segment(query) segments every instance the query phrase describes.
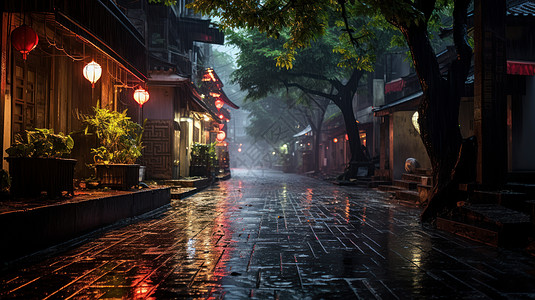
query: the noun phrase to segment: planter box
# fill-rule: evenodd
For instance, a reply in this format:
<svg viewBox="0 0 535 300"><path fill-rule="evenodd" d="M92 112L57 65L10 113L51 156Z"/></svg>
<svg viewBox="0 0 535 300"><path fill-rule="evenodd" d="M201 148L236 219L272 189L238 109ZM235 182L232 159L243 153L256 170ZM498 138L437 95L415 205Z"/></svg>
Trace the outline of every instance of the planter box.
<svg viewBox="0 0 535 300"><path fill-rule="evenodd" d="M201 165L191 165L190 168L189 176L202 176L209 177L210 175L210 170L208 167Z"/></svg>
<svg viewBox="0 0 535 300"><path fill-rule="evenodd" d="M74 195L73 188L74 167L77 161L74 159L48 158L33 158L9 157L4 159L9 162L9 172L12 179L10 192L15 197L36 197L40 195L42 191L46 191L49 198L56 198L62 195L62 191L66 191L72 196Z"/></svg>
<svg viewBox="0 0 535 300"><path fill-rule="evenodd" d="M96 176L99 181L101 186L110 188L114 189L125 190L129 190L133 186L139 185L139 172L140 164L96 164Z"/></svg>

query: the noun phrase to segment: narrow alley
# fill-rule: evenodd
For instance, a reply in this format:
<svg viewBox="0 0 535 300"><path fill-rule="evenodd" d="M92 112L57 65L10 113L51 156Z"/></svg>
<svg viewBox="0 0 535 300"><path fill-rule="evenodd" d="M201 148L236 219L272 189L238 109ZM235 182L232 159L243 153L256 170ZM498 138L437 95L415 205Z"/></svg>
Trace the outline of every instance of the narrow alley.
<svg viewBox="0 0 535 300"><path fill-rule="evenodd" d="M370 189L338 186L311 178L274 171L242 170L233 170L233 177L186 199L176 200L148 218L92 237L79 246L27 266L0 274L0 298L41 299L112 298L135 299L207 298L310 299L431 299L535 298L535 258L516 250L494 248L456 237L448 233L424 228L418 222L419 210L398 205L388 198L387 194Z"/></svg>

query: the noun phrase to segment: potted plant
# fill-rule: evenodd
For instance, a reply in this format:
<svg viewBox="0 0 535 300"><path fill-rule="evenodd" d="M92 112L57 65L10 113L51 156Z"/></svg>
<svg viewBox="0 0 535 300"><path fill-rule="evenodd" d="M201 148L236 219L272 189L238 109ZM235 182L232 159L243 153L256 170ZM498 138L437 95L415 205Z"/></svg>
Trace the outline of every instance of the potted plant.
<svg viewBox="0 0 535 300"><path fill-rule="evenodd" d="M191 155L190 170L190 176L198 176L213 177L213 173L215 172L215 167L217 164L217 160L215 148L215 143L211 144L201 144L195 143L192 147Z"/></svg>
<svg viewBox="0 0 535 300"><path fill-rule="evenodd" d="M142 153L142 142L143 126L131 121L131 118L127 116L127 109L122 112L113 111L103 108L99 108L98 105L94 109L94 115L80 115L80 119L86 125L85 134L95 134L99 142L99 147L91 149L94 159L96 172L96 176L102 186L118 189L127 190L139 183L139 171L140 165L135 163Z"/></svg>
<svg viewBox="0 0 535 300"><path fill-rule="evenodd" d="M73 186L74 168L76 163L76 159L69 159L65 158L70 154L74 144L73 139L68 135L61 133L55 134L52 129L33 129L15 135L13 144L5 152L10 156L5 158L9 163L9 172L12 179L10 191L13 196L20 197L32 197L39 196L42 191L46 191L49 198L56 198L62 195L62 191L67 191L72 197L73 193Z"/></svg>

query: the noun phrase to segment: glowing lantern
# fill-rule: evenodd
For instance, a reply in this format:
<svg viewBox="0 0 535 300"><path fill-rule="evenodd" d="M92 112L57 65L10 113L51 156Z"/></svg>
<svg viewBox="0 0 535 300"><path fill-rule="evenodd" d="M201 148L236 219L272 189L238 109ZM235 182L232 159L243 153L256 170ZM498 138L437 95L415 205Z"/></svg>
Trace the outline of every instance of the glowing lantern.
<svg viewBox="0 0 535 300"><path fill-rule="evenodd" d="M149 93L145 90L141 88L137 89L136 89L134 93L134 99L140 106L140 107L149 100Z"/></svg>
<svg viewBox="0 0 535 300"><path fill-rule="evenodd" d="M345 134L345 138L348 142L349 139L348 134Z"/></svg>
<svg viewBox="0 0 535 300"><path fill-rule="evenodd" d="M220 93L210 92L210 96L216 98L220 97L222 95Z"/></svg>
<svg viewBox="0 0 535 300"><path fill-rule="evenodd" d="M338 141L337 137L336 139L335 137L333 140L334 143L337 143Z"/></svg>
<svg viewBox="0 0 535 300"><path fill-rule="evenodd" d="M216 136L217 141L221 142L225 140L226 136L226 133L223 131L219 131L217 134L217 138Z"/></svg>
<svg viewBox="0 0 535 300"><path fill-rule="evenodd" d="M102 74L102 69L100 65L93 60L85 66L83 70L83 74L86 79L91 82L92 86L93 89L95 84L98 80L99 80Z"/></svg>
<svg viewBox="0 0 535 300"><path fill-rule="evenodd" d="M27 54L31 51L37 46L38 42L38 36L35 32L30 26L26 25L22 25L14 29L11 33L11 42L13 46L17 51L21 52L23 60L27 60Z"/></svg>
<svg viewBox="0 0 535 300"><path fill-rule="evenodd" d="M221 120L224 119L224 115L222 114L220 114L219 117Z"/></svg>
<svg viewBox="0 0 535 300"><path fill-rule="evenodd" d="M218 110L218 111L223 107L224 103L222 100L218 99L215 101L215 105Z"/></svg>
<svg viewBox="0 0 535 300"><path fill-rule="evenodd" d="M243 150L240 148L238 148L238 152L241 152Z"/></svg>

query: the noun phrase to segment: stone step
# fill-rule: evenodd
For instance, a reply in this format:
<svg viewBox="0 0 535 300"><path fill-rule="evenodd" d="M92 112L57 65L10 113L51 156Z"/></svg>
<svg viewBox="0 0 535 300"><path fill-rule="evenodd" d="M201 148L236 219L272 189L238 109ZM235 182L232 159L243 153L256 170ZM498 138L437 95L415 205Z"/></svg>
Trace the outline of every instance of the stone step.
<svg viewBox="0 0 535 300"><path fill-rule="evenodd" d="M400 191L396 191L396 199L398 200L402 200L407 202L412 203L415 205L420 205L421 201L418 191L408 190L398 190Z"/></svg>
<svg viewBox="0 0 535 300"><path fill-rule="evenodd" d="M418 191L420 199L421 202L425 202L427 199L433 187L434 186L429 185L425 185L419 184L418 187Z"/></svg>
<svg viewBox="0 0 535 300"><path fill-rule="evenodd" d="M416 182L420 184L427 185L432 185L432 183L433 181L431 176L421 175L415 174L405 173L403 174L402 175L402 180L412 181Z"/></svg>
<svg viewBox="0 0 535 300"><path fill-rule="evenodd" d="M461 236L493 246L517 247L526 245L532 229L529 216L496 204L473 204L458 208L450 217L439 217L436 224L438 229L448 231Z"/></svg>
<svg viewBox="0 0 535 300"><path fill-rule="evenodd" d="M389 185L380 185L377 187L380 191L389 192L394 192L399 190L403 190L403 188L397 186Z"/></svg>
<svg viewBox="0 0 535 300"><path fill-rule="evenodd" d="M378 188L380 186L384 185L391 186L392 184L392 182L388 180L379 180L373 179L368 185L368 187L373 188Z"/></svg>
<svg viewBox="0 0 535 300"><path fill-rule="evenodd" d="M422 175L427 176L432 176L432 171L431 169L427 169L417 168L414 172L414 174Z"/></svg>
<svg viewBox="0 0 535 300"><path fill-rule="evenodd" d="M475 204L495 204L510 208L516 210L521 211L525 211L526 207L525 201L528 200L528 194L509 191L487 191L475 190L472 194L470 198L469 202Z"/></svg>
<svg viewBox="0 0 535 300"><path fill-rule="evenodd" d="M393 183L394 186L402 187L402 188L410 190L416 190L418 185L418 182L403 180L394 180Z"/></svg>
<svg viewBox="0 0 535 300"><path fill-rule="evenodd" d="M535 183L512 182L511 182L508 182L505 186L506 189L516 192L528 194L531 198L535 198Z"/></svg>

